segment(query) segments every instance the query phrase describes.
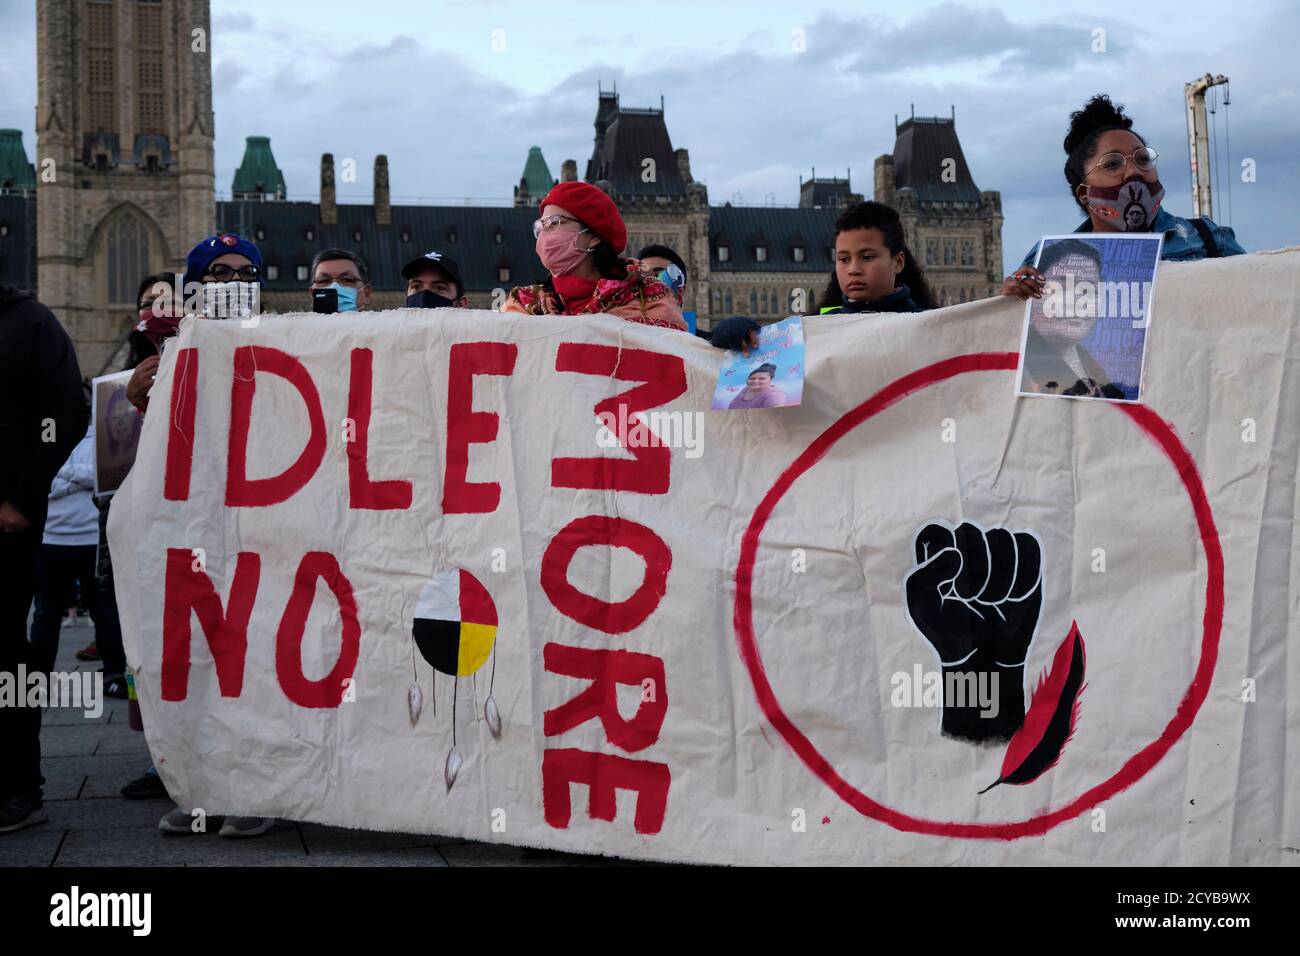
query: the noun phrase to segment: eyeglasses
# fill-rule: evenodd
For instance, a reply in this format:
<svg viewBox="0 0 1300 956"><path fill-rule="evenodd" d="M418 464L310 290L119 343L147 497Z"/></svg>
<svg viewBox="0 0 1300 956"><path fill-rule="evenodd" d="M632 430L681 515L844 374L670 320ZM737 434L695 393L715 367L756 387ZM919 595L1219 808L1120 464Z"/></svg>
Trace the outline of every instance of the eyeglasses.
<svg viewBox="0 0 1300 956"><path fill-rule="evenodd" d="M260 274L260 270L258 266L250 264L237 269L225 264L217 264L208 268L204 274L209 275L221 282L230 281L236 277L243 281L252 281L258 278Z"/></svg>
<svg viewBox="0 0 1300 956"><path fill-rule="evenodd" d="M533 233L535 238L539 238L543 231L548 231L554 228L563 222L569 222L580 223L579 219L556 214L551 216L540 218L533 223Z"/></svg>
<svg viewBox="0 0 1300 956"><path fill-rule="evenodd" d="M1085 175L1089 175L1093 172L1100 170L1108 175L1115 175L1122 172L1131 158L1136 169L1143 172L1154 169L1158 158L1158 152L1153 148L1144 146L1127 155L1117 152L1109 152L1102 155L1097 162Z"/></svg>
<svg viewBox="0 0 1300 956"><path fill-rule="evenodd" d="M336 282L341 285L351 288L364 284L362 279L358 276L353 274L345 274L340 276L318 275L311 284L313 288L324 288Z"/></svg>

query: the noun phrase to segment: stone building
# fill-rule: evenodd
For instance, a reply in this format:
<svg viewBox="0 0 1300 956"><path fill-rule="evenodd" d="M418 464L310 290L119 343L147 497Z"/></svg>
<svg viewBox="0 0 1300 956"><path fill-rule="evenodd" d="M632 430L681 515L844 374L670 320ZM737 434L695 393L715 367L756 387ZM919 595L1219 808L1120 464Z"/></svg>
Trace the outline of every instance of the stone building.
<svg viewBox="0 0 1300 956"><path fill-rule="evenodd" d="M377 156L371 204L337 203L332 154L322 155L318 201L287 201L286 184L266 135L250 135L227 201L215 202L208 10L207 0L51 0L38 4L38 92L35 165L27 161L19 131L0 131L0 280L35 290L63 321L79 349L83 373L96 374L120 361L139 279L150 272L181 271L192 243L219 229L249 236L261 247L265 261L264 309L293 312L308 308L307 274L313 254L329 246L359 251L369 265L377 308L404 304L402 264L434 248L459 261L473 307L497 308L509 287L542 278L531 231L538 201L555 181L539 146L529 148L520 180L500 206L391 205L387 157ZM800 178L796 205L711 205L706 185L694 179L688 150L672 146L662 100L658 108L624 108L616 91L598 90L592 151L582 177L610 192L628 222L628 254L657 242L674 247L689 267L685 307L705 330L718 318L741 313L766 322L813 308L833 269L833 224L845 207L861 199L847 176ZM874 197L899 209L910 245L942 302L954 303L995 294L1002 274L1000 194L976 188L951 119L913 116L898 124L893 152L874 161ZM578 162L565 159L559 180L578 179Z"/></svg>
<svg viewBox="0 0 1300 956"><path fill-rule="evenodd" d="M923 267L930 286L943 305L996 296L1003 279L1001 229L1003 221L999 191L980 191L974 183L955 130L955 117L911 117L896 126L896 141L893 153L876 158L874 172L875 199L898 209L909 247Z"/></svg>
<svg viewBox="0 0 1300 956"><path fill-rule="evenodd" d="M41 300L55 312L76 343L83 373L98 373L135 320L135 298L140 278L151 272L182 270L187 249L214 227L213 126L208 2L201 0L117 2L110 0L51 0L37 4L38 101L36 115L36 154L39 158L36 197L36 281Z"/></svg>

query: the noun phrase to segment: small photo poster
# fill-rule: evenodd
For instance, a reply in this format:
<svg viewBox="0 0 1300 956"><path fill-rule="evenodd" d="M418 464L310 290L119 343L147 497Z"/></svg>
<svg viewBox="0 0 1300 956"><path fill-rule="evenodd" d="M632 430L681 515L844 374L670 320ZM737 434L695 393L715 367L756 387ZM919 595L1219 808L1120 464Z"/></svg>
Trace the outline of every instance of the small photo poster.
<svg viewBox="0 0 1300 956"><path fill-rule="evenodd" d="M804 335L801 316L792 316L779 322L762 327L759 331L759 346L747 356L740 352L729 352L721 370L712 405L713 410L749 409L800 405L804 379Z"/></svg>
<svg viewBox="0 0 1300 956"><path fill-rule="evenodd" d="M1126 402L1140 402L1147 333L1151 315L1156 273L1163 241L1162 234L1121 234L1102 236L1090 233L1043 237L1035 265L1043 277L1042 297L1027 301L1017 378L1017 394Z"/></svg>
<svg viewBox="0 0 1300 956"><path fill-rule="evenodd" d="M97 496L110 495L120 487L134 462L143 419L127 398L126 388L132 374L130 370L95 378L92 383L92 414L95 430L95 492Z"/></svg>

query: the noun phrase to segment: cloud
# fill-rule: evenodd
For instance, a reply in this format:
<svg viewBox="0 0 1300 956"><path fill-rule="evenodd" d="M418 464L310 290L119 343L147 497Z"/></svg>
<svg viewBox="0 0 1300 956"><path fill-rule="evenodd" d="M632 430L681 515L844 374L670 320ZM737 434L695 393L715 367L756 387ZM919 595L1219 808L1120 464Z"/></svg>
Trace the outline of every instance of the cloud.
<svg viewBox="0 0 1300 956"><path fill-rule="evenodd" d="M1277 1L1216 31L1193 33L1158 10L1140 19L1071 12L1014 14L958 3L882 16L825 13L807 22L808 52L792 52L788 16L758 12L704 54L656 30L612 42L628 29L582 20L581 32L596 37L547 90L524 91L549 46L544 34L494 55L459 45L454 29L411 36L410 19L394 21L391 35L370 30L362 43L314 27L310 18L268 28L265 19L214 13L213 49L217 187L227 194L248 134L269 134L292 196L316 197L321 152L356 160L358 181L338 184L343 200L367 201L374 155L388 154L394 200L473 197L508 202L531 145L540 145L555 176L565 158L577 159L580 174L591 152L597 83L617 84L625 106L657 106L662 93L672 145L690 149L693 172L719 204L740 193L747 202L797 203L799 171L838 175L851 166L855 189L870 195L874 157L893 149L895 114L946 115L955 104L958 131L977 186L1003 192L1006 263L1012 266L1040 234L1072 229L1080 220L1063 179L1061 143L1070 111L1103 90L1127 105L1143 135L1158 147L1171 211L1191 213L1182 84L1207 68L1233 77L1232 142L1232 218L1247 249L1295 243L1295 217L1283 211L1300 208L1300 183L1293 174L1300 132L1293 120L1300 102L1291 44L1300 31L1300 8ZM29 4L0 1L16 32L0 65L0 124L23 128L29 153L34 153L35 21ZM1245 156L1257 161L1258 182L1241 183L1238 169ZM1093 53L1092 30L1106 29L1106 53ZM1216 219L1227 218L1227 181L1216 199Z"/></svg>

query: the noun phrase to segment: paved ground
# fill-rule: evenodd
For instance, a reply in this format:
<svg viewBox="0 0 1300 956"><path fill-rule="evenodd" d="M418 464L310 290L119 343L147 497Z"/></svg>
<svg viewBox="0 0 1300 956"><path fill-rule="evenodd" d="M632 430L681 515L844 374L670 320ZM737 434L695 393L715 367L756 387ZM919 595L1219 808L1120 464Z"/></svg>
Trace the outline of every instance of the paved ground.
<svg viewBox="0 0 1300 956"><path fill-rule="evenodd" d="M174 806L165 799L134 801L120 797L120 786L144 772L151 763L143 734L129 729L126 702L106 698L103 715L96 719L86 718L81 710L55 709L45 712L41 737L48 822L0 838L0 866L277 866L398 866L607 865L621 862L604 858L544 853L432 835L377 833L282 821L261 838L221 839L210 819L207 833L166 837L157 830L158 819ZM58 670L97 670L100 665L76 662L74 654L94 637L91 625L79 623L62 628Z"/></svg>

